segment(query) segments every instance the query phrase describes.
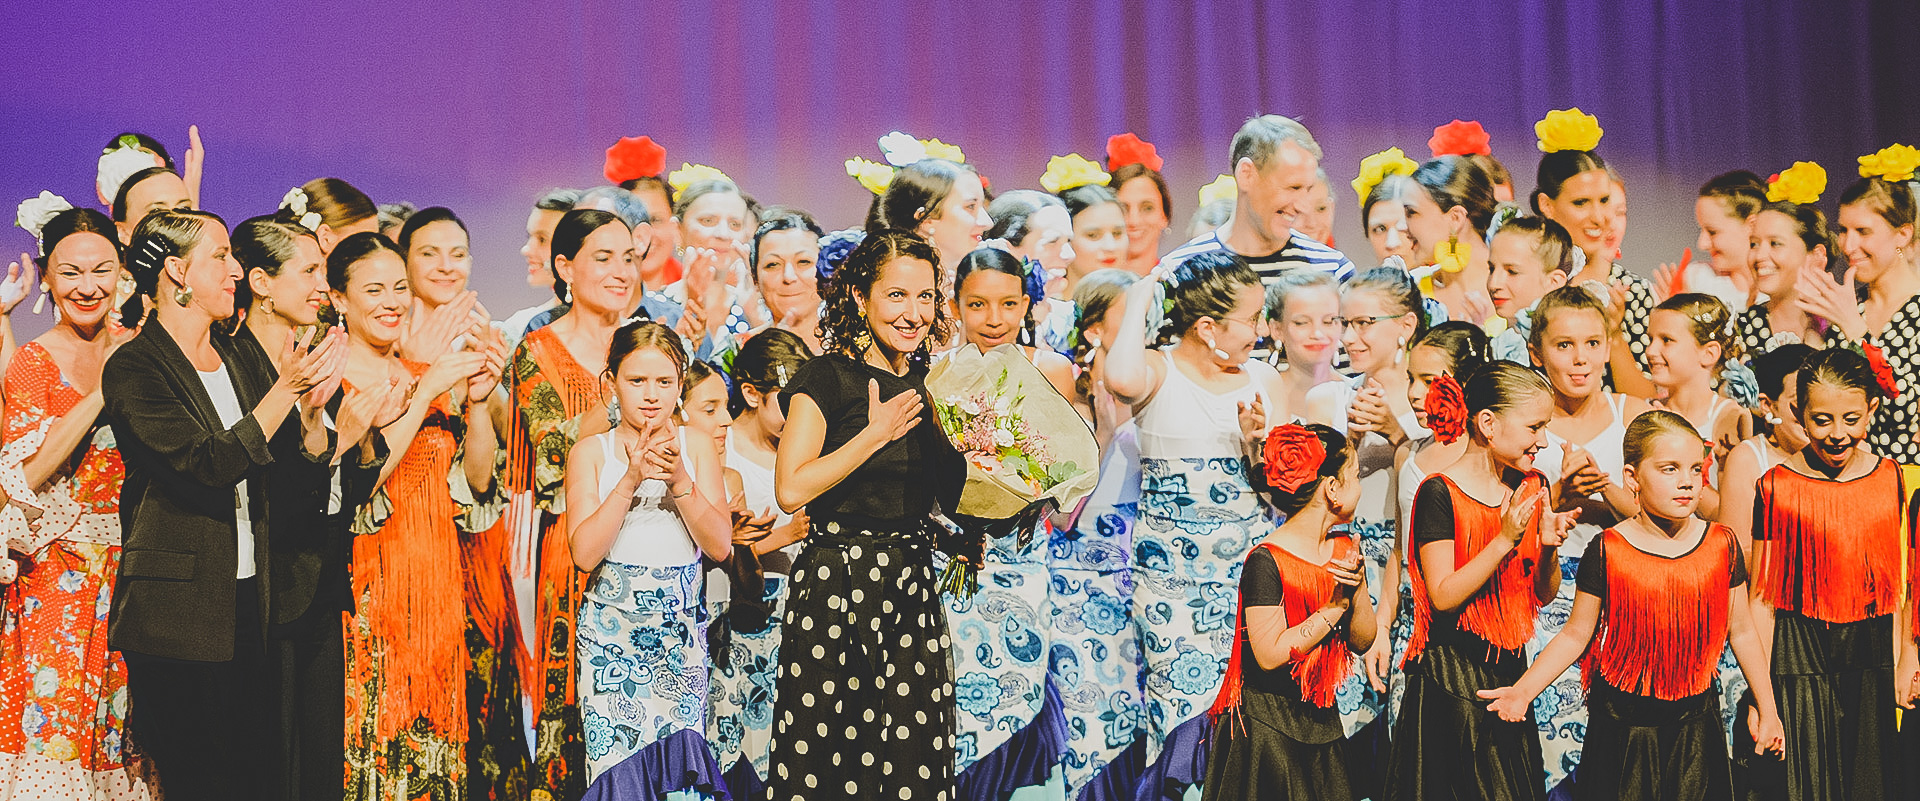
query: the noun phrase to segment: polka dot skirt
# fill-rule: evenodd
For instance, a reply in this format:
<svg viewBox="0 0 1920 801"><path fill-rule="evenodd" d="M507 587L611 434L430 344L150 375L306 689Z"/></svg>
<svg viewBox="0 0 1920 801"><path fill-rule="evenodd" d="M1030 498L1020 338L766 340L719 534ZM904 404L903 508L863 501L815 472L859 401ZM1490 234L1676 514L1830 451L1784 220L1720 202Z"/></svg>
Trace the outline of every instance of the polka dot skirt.
<svg viewBox="0 0 1920 801"><path fill-rule="evenodd" d="M1655 305L1651 283L1645 278L1628 270L1617 262L1610 267L1609 284L1623 288L1626 295L1626 305L1623 323L1624 333L1635 359L1642 371L1646 371L1646 351L1649 340L1648 320Z"/></svg>
<svg viewBox="0 0 1920 801"><path fill-rule="evenodd" d="M1872 451L1902 464L1920 464L1920 414L1920 295L1914 295L1896 312L1882 331L1869 338L1884 352L1893 373L1899 396L1882 402L1869 430L1867 441Z"/></svg>
<svg viewBox="0 0 1920 801"><path fill-rule="evenodd" d="M932 563L934 540L930 533L861 531L815 520L806 549L794 567L784 621L768 785L772 801L844 798L946 801L953 795L955 723L948 636Z"/></svg>

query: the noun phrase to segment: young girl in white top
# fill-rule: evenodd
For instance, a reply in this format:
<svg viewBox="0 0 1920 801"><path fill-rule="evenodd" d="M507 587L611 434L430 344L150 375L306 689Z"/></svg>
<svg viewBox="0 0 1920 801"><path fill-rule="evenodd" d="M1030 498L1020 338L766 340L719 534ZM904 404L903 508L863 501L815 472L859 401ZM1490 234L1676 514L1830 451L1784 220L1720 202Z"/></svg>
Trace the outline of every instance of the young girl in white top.
<svg viewBox="0 0 1920 801"><path fill-rule="evenodd" d="M702 555L719 561L728 555L731 531L718 455L712 439L685 435L673 421L687 359L679 337L668 328L647 320L623 325L614 335L602 380L616 400L619 424L611 431L580 440L569 455L566 479L571 549L577 568L594 574L578 617L578 671L591 797L598 786L653 786L711 796L724 785L704 734L709 676L701 582ZM672 776L646 776L653 765L695 765Z"/></svg>
<svg viewBox="0 0 1920 801"><path fill-rule="evenodd" d="M1716 461L1723 460L1733 446L1752 435L1751 417L1734 401L1715 392L1722 365L1738 357L1738 345L1730 311L1717 297L1697 293L1681 293L1661 303L1650 316L1647 358L1651 378L1664 397L1655 404L1680 414L1706 438ZM1722 506L1718 494L1718 471L1709 463L1708 486L1702 488L1700 515L1709 520L1719 520Z"/></svg>

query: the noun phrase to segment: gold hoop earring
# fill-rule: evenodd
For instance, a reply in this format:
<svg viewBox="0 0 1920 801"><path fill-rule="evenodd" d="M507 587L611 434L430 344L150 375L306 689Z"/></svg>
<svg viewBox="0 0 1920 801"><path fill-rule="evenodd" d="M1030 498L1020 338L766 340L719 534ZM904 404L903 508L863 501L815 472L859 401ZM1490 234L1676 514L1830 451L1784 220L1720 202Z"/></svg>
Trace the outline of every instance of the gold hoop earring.
<svg viewBox="0 0 1920 801"><path fill-rule="evenodd" d="M174 302L183 308L193 302L194 296L193 290L189 287L176 287L172 293Z"/></svg>
<svg viewBox="0 0 1920 801"><path fill-rule="evenodd" d="M274 299L270 296L262 298L262 310L263 314L271 315L275 314Z"/></svg>

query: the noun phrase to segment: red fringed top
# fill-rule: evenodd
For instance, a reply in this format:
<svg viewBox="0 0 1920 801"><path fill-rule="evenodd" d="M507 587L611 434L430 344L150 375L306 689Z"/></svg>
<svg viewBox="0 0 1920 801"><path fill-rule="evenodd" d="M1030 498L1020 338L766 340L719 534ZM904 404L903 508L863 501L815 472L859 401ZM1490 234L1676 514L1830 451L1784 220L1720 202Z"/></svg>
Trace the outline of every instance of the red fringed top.
<svg viewBox="0 0 1920 801"><path fill-rule="evenodd" d="M1283 613L1289 626L1297 625L1333 601L1340 589L1324 565L1310 563L1273 544L1264 542L1255 546L1269 551L1278 570L1283 588ZM1332 708L1337 690L1351 670L1353 656L1343 638L1330 634L1306 653L1294 652L1289 663L1290 674L1301 689L1303 700L1322 708ZM1238 618L1239 631L1222 687L1209 714L1215 718L1239 706L1245 681L1243 655L1249 647L1245 620L1246 598L1242 593ZM1333 561L1349 558L1356 548L1350 538L1342 537L1334 541Z"/></svg>
<svg viewBox="0 0 1920 801"><path fill-rule="evenodd" d="M1605 593L1601 624L1583 662L1582 678L1590 686L1594 677L1626 692L1672 701L1706 692L1718 674L1718 663L1726 643L1731 588L1745 581L1745 571L1739 567L1737 546L1730 528L1710 523L1699 544L1684 556L1668 557L1642 552L1613 528L1603 532L1582 563L1581 590L1599 589ZM1603 573L1604 583L1593 588L1588 573L1591 567Z"/></svg>
<svg viewBox="0 0 1920 801"><path fill-rule="evenodd" d="M1485 505L1467 494L1442 473L1428 477L1418 492L1410 521L1415 534L1408 560L1415 610L1414 626L1401 664L1418 657L1424 650L1432 630L1434 612L1418 556L1424 517L1439 514L1451 519L1427 521L1452 528L1455 569L1465 565L1500 534L1501 507ZM1541 566L1542 548L1539 536L1539 517L1537 513L1526 533L1490 578L1457 613L1457 627L1502 650L1518 650L1532 638L1539 605L1534 588L1538 569L1558 569L1557 565ZM1547 485L1543 474L1530 471L1512 491L1524 495ZM1435 481L1444 492L1445 501L1438 504L1428 503Z"/></svg>
<svg viewBox="0 0 1920 801"><path fill-rule="evenodd" d="M1836 481L1808 476L1778 464L1762 476L1757 487L1753 534L1759 557L1754 579L1761 596L1777 610L1795 612L1830 624L1850 623L1897 612L1906 593L1901 586L1902 535L1901 504L1904 494L1899 469L1883 457L1870 473L1854 480Z"/></svg>

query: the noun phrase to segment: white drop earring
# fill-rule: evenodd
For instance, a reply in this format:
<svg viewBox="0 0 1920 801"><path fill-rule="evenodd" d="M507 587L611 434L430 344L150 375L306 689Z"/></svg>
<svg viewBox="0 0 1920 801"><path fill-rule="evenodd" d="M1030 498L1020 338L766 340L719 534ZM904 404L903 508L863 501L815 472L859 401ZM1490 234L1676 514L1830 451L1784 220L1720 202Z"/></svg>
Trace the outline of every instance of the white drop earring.
<svg viewBox="0 0 1920 801"><path fill-rule="evenodd" d="M1393 365L1398 366L1402 364L1405 355L1407 340L1404 336L1398 338Z"/></svg>
<svg viewBox="0 0 1920 801"><path fill-rule="evenodd" d="M1214 356L1221 361L1226 361L1231 358L1230 354L1218 348L1216 342L1211 339L1205 340L1207 345L1211 350Z"/></svg>

